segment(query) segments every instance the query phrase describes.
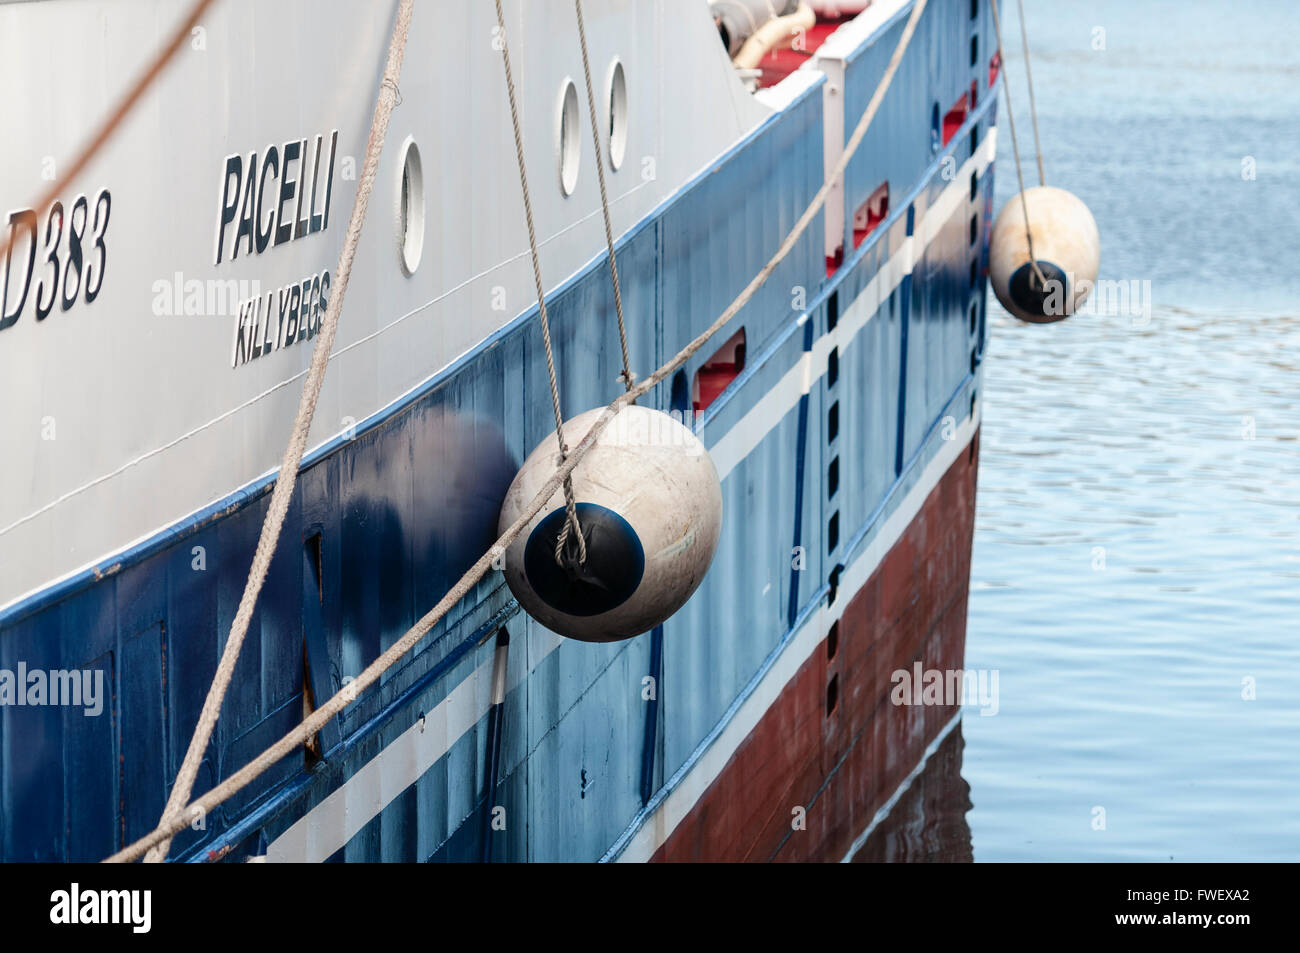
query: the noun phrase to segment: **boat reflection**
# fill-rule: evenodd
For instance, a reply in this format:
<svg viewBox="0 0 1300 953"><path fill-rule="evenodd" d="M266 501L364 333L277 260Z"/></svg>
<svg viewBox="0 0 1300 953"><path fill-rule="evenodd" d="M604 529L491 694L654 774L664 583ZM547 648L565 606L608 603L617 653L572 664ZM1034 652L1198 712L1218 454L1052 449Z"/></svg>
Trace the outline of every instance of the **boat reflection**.
<svg viewBox="0 0 1300 953"><path fill-rule="evenodd" d="M972 836L966 816L972 805L969 785L961 774L963 746L962 725L959 720L928 760L921 772L901 796L888 815L871 831L862 847L852 858L852 862L973 862Z"/></svg>

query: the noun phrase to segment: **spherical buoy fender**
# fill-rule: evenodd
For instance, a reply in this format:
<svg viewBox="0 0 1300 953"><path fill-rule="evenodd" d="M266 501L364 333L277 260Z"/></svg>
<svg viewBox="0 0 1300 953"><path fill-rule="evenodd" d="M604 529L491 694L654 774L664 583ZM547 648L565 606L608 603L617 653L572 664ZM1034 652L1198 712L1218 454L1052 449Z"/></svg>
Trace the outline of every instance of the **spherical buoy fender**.
<svg viewBox="0 0 1300 953"><path fill-rule="evenodd" d="M1071 193L1060 188L1042 186L1027 189L1023 194L1027 209L1034 257L1046 283L1040 282L1031 262L1020 194L1005 203L994 222L990 242L990 279L997 298L1010 313L1027 322L1046 323L1062 320L1075 312L1091 292L1097 278L1100 256L1100 240L1095 220L1086 205Z"/></svg>
<svg viewBox="0 0 1300 953"><path fill-rule="evenodd" d="M592 642L617 641L647 632L677 611L701 583L716 551L723 516L720 480L707 450L691 430L668 414L633 405L622 408L573 471L572 485L587 551L586 563L555 562L556 540L567 519L562 489L554 495L507 550L503 567L507 583L522 608L546 627L569 638ZM501 532L513 524L561 463L555 433L550 433L528 458L507 491L498 522ZM575 449L605 408L599 408L570 419L563 427L566 446Z"/></svg>

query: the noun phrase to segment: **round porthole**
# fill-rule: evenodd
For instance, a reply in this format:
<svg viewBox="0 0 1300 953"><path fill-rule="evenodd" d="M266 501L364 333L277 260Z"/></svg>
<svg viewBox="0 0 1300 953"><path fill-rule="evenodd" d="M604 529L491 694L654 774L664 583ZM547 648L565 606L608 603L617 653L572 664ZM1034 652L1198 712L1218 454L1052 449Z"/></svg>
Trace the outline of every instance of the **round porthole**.
<svg viewBox="0 0 1300 953"><path fill-rule="evenodd" d="M567 196L573 193L577 182L581 150L579 124L579 114L577 90L572 80L566 78L560 95L558 114L557 142L559 158L560 183L563 194Z"/></svg>
<svg viewBox="0 0 1300 953"><path fill-rule="evenodd" d="M628 128L628 97L624 70L620 61L616 58L610 66L608 81L608 106L609 160L612 168L617 171L622 165L626 155Z"/></svg>
<svg viewBox="0 0 1300 953"><path fill-rule="evenodd" d="M408 276L413 275L420 263L423 249L425 226L425 202L421 159L419 150L413 138L408 137L403 145L401 153L401 174L398 198L398 238L403 272Z"/></svg>

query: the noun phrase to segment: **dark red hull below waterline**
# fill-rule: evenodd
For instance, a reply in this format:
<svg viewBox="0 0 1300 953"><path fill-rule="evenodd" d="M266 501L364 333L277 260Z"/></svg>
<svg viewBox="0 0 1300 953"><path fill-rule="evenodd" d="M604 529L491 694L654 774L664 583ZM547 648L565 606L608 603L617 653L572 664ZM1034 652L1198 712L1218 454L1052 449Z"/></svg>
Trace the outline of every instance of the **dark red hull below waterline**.
<svg viewBox="0 0 1300 953"><path fill-rule="evenodd" d="M652 858L667 861L837 861L842 859L920 762L930 745L957 712L959 705L893 705L891 673L921 664L923 669L954 670L963 666L979 438L977 430L967 453L961 454L928 496L920 512L859 591L838 594L848 602L839 621L785 687L698 802Z"/></svg>

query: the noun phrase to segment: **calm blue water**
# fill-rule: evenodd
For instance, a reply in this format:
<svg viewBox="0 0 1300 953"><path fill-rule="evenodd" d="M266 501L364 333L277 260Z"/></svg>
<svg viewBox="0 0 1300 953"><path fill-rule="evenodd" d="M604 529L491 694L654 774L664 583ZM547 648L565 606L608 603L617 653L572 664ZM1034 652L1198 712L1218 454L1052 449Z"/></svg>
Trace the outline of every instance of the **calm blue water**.
<svg viewBox="0 0 1300 953"><path fill-rule="evenodd" d="M969 830L975 860L1300 860L1300 3L1028 0L1026 7L1048 182L1072 190L1091 206L1102 236L1102 278L1150 283L1150 315L1096 314L1045 327L1018 324L992 303L966 666L1000 671L1000 712L991 718L966 709L961 774L970 786ZM1007 66L1028 178L1036 176L1015 4L1003 0ZM998 207L1016 192L1008 126L1002 120L997 173ZM1092 48L1103 29L1105 50Z"/></svg>

